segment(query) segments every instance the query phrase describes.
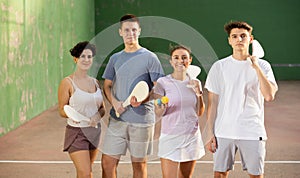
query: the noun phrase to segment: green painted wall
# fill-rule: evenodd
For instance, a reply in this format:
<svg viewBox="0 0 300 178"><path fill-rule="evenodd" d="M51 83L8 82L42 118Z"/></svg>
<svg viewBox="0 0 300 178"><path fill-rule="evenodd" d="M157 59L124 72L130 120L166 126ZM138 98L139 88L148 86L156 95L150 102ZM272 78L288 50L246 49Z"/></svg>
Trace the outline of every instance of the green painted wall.
<svg viewBox="0 0 300 178"><path fill-rule="evenodd" d="M65 0L61 1L45 0L0 0L0 71L0 136L15 128L57 103L57 90L60 80L65 76L74 70L74 65L68 50L79 41L93 39L95 29L94 24L95 19L94 8L94 0Z"/></svg>
<svg viewBox="0 0 300 178"><path fill-rule="evenodd" d="M184 0L129 0L125 1L115 0L102 0L100 1L95 1L96 11L96 33L102 33L103 30L118 22L120 17L126 13L132 13L140 17L149 16L165 17L174 19L188 25L202 35L209 43L215 52L218 58L225 57L231 53L231 49L227 42L227 35L223 29L224 24L232 20L241 20L246 21L251 24L254 28L253 34L261 43L265 50L265 59L271 62L275 75L278 80L300 80L300 58L298 52L300 37L298 34L300 30L300 1L294 0L225 0ZM168 54L169 43L173 41L153 37L151 38L141 38L142 45L156 52ZM206 53L201 51L201 47L192 46L192 52ZM206 71L201 73L200 79L204 80L206 76ZM158 29L162 26L153 25L152 30ZM97 76L101 77L104 65ZM97 44L103 44L100 39ZM188 36L184 30L182 34ZM116 39L119 34L115 33Z"/></svg>
<svg viewBox="0 0 300 178"><path fill-rule="evenodd" d="M254 0L250 1L242 0L229 0L225 1L219 0L137 0L63 0L59 1L47 0L0 0L0 95L0 136L15 128L57 103L57 90L60 80L74 70L74 65L68 51L77 41L91 40L97 43L98 50L96 64L91 75L101 77L108 55L122 48L122 42L117 31L119 18L126 13L133 13L141 17L155 16L145 21L149 24L142 24L143 28L141 41L142 45L150 49L158 54L168 73L168 67L167 56L170 43L176 42L191 45L195 63L202 66L203 71L199 79L205 80L207 68L214 61L231 53L231 49L227 43L226 34L223 30L223 25L230 20L245 20L254 26L254 35L264 46L266 53L265 58L272 63L275 74L278 80L300 80L299 56L297 52L299 45L300 38L297 34L300 30L300 10L300 1L292 0ZM167 31L161 31L161 27L168 28L165 26L173 27ZM167 26L174 22L176 26ZM183 35L176 34L179 30ZM189 39L195 35L195 39ZM190 38L180 39L187 36ZM157 22L155 18L159 18Z"/></svg>

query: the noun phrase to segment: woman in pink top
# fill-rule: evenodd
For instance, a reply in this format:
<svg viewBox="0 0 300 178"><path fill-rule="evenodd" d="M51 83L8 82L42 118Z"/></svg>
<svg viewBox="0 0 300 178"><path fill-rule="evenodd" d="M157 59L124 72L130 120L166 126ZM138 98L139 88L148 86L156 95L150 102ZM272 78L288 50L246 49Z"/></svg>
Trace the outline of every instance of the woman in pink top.
<svg viewBox="0 0 300 178"><path fill-rule="evenodd" d="M171 56L170 63L173 68L173 73L158 79L157 84L154 89L155 97L167 96L169 98L169 102L164 105L155 105L155 111L157 120L160 120L161 124L158 151L158 155L161 160L162 173L164 178L182 177L187 178L192 176L197 159L200 159L205 153L198 122L198 118L204 113L205 107L203 100L201 82L197 79L192 79L187 73L187 69L192 61L191 52L187 47L181 46L176 46L171 51Z"/></svg>
<svg viewBox="0 0 300 178"><path fill-rule="evenodd" d="M62 117L67 119L67 124L65 132L64 151L68 151L70 157L76 168L77 178L92 177L92 165L97 156L98 152L97 148L99 143L101 130L100 123L101 118L105 115L105 110L102 93L100 87L99 81L96 79L88 75L88 71L91 67L93 62L93 58L96 54L96 49L95 45L89 43L88 41L77 43L70 51L76 64L76 68L75 72L62 80L58 90L58 96L59 112ZM64 105L70 105L74 110L90 119L90 121L75 121L67 116L64 110Z"/></svg>

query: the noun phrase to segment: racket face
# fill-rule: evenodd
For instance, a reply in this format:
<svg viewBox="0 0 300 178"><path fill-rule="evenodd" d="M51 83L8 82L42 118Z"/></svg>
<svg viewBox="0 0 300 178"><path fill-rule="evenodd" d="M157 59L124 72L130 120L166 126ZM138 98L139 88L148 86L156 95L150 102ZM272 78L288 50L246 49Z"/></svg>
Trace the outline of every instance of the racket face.
<svg viewBox="0 0 300 178"><path fill-rule="evenodd" d="M252 55L257 57L260 58L264 57L264 51L262 47L258 41L257 40L253 40L252 43Z"/></svg>
<svg viewBox="0 0 300 178"><path fill-rule="evenodd" d="M70 106L69 105L65 105L64 108L64 110L67 116L73 120L78 122L83 121L88 121L90 120L86 117L82 115L75 110Z"/></svg>
<svg viewBox="0 0 300 178"><path fill-rule="evenodd" d="M197 77L201 72L201 68L197 66L193 65L189 65L187 69L187 72L189 76L193 79L197 78Z"/></svg>
<svg viewBox="0 0 300 178"><path fill-rule="evenodd" d="M149 92L148 86L146 82L144 81L142 81L137 84L137 85L134 89L132 93L132 95L136 97L138 102L141 102L142 101L148 96Z"/></svg>
<svg viewBox="0 0 300 178"><path fill-rule="evenodd" d="M148 84L144 81L140 81L140 82L136 84L136 85L129 96L125 101L123 104L123 107L125 107L129 105L130 104L130 100L132 96L135 96L137 100L137 102L140 102L147 98L149 93Z"/></svg>

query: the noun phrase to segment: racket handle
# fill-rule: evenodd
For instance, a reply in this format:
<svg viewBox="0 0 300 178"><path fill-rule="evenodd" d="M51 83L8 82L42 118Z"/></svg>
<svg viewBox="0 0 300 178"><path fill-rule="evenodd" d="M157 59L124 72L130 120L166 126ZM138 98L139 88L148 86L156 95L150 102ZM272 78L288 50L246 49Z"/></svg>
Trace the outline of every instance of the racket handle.
<svg viewBox="0 0 300 178"><path fill-rule="evenodd" d="M118 110L115 110L115 114L119 119L120 115L117 111ZM121 104L123 108L124 106L125 108L124 103ZM125 102L126 102L126 101L125 100Z"/></svg>
<svg viewBox="0 0 300 178"><path fill-rule="evenodd" d="M115 113L118 118L120 117L120 114L116 111Z"/></svg>

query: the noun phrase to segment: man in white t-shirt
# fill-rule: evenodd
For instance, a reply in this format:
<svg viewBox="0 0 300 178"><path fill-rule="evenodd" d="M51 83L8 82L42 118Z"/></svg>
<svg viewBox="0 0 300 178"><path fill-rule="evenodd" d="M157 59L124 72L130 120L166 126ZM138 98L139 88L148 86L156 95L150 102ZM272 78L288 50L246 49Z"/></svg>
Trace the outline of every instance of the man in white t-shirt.
<svg viewBox="0 0 300 178"><path fill-rule="evenodd" d="M239 150L241 158L243 169L247 171L250 177L263 177L265 153L265 142L267 137L264 125L264 100L269 101L273 100L278 89L270 64L266 61L258 58L249 54L249 45L253 42L252 27L245 22L230 22L223 27L228 34L228 41L233 50L233 54L227 57L217 61L213 64L208 74L205 87L208 91L208 110L207 115L211 133L207 146L208 150L214 153L214 177L228 177L229 170L233 169L236 151Z"/></svg>

